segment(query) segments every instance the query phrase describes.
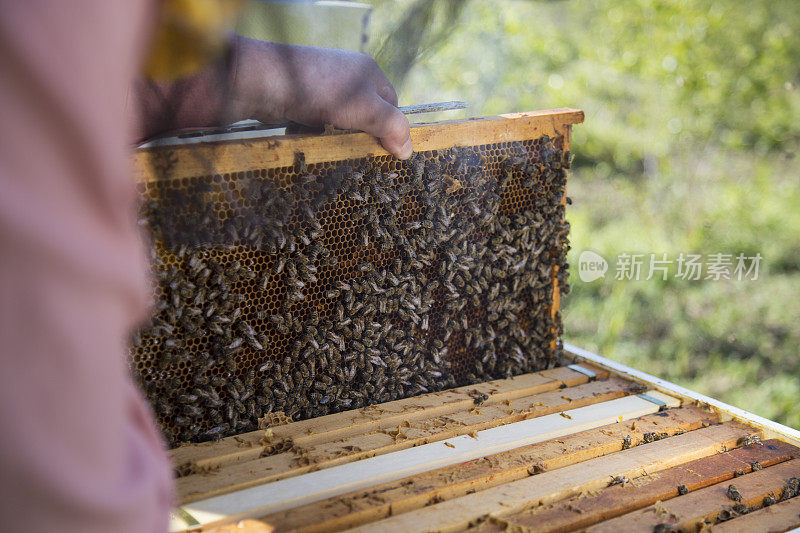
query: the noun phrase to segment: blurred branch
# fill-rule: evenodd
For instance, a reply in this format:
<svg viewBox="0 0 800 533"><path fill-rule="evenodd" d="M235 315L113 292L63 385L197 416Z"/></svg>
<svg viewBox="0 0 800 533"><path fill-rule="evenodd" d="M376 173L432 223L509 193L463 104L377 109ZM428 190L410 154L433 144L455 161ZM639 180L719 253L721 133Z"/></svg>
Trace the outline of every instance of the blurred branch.
<svg viewBox="0 0 800 533"><path fill-rule="evenodd" d="M407 9L401 21L383 42L375 55L375 59L395 86L399 88L418 59L427 52L435 49L448 38L457 26L458 19L470 0L450 0L446 1L426 0L416 0L411 7Z"/></svg>

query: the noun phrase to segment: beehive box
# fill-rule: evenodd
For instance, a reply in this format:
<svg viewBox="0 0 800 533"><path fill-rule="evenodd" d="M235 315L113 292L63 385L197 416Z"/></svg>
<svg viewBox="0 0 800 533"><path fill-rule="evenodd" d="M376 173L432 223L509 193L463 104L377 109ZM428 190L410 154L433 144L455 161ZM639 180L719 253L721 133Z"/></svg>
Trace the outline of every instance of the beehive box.
<svg viewBox="0 0 800 533"><path fill-rule="evenodd" d="M414 126L412 133L416 154L404 163L385 153L371 136L362 133L286 136L140 149L135 158L141 196L141 224L150 231L157 304L153 320L133 337L132 365L170 444L209 440L252 430L276 416L297 420L552 367L560 354L558 300L566 285L565 260L568 244L564 207L571 124L583 120L581 111L556 110Z"/></svg>
<svg viewBox="0 0 800 533"><path fill-rule="evenodd" d="M172 460L182 474L177 480L179 503L172 520L172 531L259 532L271 531L364 532L467 531L474 532L651 531L785 531L800 524L800 433L567 344L560 365L551 369L290 423L205 444L187 444L172 451Z"/></svg>

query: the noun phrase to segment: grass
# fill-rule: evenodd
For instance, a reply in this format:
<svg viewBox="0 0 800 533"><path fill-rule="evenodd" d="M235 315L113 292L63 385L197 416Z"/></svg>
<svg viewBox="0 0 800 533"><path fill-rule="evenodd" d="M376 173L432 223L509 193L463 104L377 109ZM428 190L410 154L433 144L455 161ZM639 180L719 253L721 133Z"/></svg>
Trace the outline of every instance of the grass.
<svg viewBox="0 0 800 533"><path fill-rule="evenodd" d="M800 161L778 154L756 157L748 153L707 156L698 173L697 157L690 157L668 177L635 184L606 179L589 168L575 170L569 186L574 202L568 216L572 224L571 281L574 290L565 301L564 314L567 341L792 427L800 427L800 412L795 408L800 391L800 330L797 323L800 314L798 253L800 249L800 192L793 184L800 173ZM758 280L675 280L673 264L668 280L633 281L613 279L616 256L624 252L667 253L667 259L676 259L679 253L759 253L763 256ZM584 284L577 275L578 254L587 249L597 252L612 264L604 279Z"/></svg>

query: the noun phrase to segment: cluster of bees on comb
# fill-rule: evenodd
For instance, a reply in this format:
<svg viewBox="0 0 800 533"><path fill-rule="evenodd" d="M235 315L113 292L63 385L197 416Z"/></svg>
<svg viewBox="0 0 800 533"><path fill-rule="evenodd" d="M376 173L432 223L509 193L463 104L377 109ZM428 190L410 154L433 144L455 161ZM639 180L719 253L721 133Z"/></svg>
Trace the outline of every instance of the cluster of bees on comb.
<svg viewBox="0 0 800 533"><path fill-rule="evenodd" d="M152 320L132 337L133 373L151 403L169 444L204 441L256 429L261 418L276 411L296 420L547 368L559 358L561 325L559 313L552 313L555 279L563 295L567 290L568 223L564 220L565 186L571 155L560 147L562 139L545 137L535 140L418 152L408 162L381 155L354 160L308 164L299 152L292 167L168 180L169 167L160 166L164 178L141 185L140 223L149 231L156 300Z"/></svg>

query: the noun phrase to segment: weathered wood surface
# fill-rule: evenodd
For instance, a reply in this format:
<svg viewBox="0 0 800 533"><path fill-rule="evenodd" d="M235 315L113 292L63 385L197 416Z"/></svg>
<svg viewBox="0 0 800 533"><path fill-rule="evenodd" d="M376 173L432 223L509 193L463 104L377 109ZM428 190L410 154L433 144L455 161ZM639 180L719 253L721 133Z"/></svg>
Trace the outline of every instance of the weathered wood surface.
<svg viewBox="0 0 800 533"><path fill-rule="evenodd" d="M776 504L753 511L747 514L713 526L714 533L738 533L750 531L757 531L763 533L774 533L783 532L800 526L800 497L796 497L789 500L783 501Z"/></svg>
<svg viewBox="0 0 800 533"><path fill-rule="evenodd" d="M359 435L367 432L396 427L404 421L416 421L473 408L475 394L484 394L488 396L482 405L489 406L509 400L587 383L589 379L586 375L566 367L559 367L553 369L414 397L291 423L271 429L270 445L278 448L295 446L306 447L323 442ZM265 431L258 430L222 439L218 442L184 445L170 452L172 463L176 468L200 471L259 458L268 446L264 442ZM596 373L599 379L607 379L608 373L596 367L585 364L586 368Z"/></svg>
<svg viewBox="0 0 800 533"><path fill-rule="evenodd" d="M203 529L203 531L210 533L271 533L276 530L271 526L263 522L255 520L243 520L234 523L217 526L211 528Z"/></svg>
<svg viewBox="0 0 800 533"><path fill-rule="evenodd" d="M323 469L199 501L180 508L202 524L212 524L234 519L251 517L292 508L388 482L557 438L567 436L581 431L613 424L620 420L629 420L657 412L660 408L657 404L638 395L632 395L557 413L511 423L449 438L445 441L433 442L332 467ZM675 407L680 406L680 401L650 390L647 397L656 398L668 406Z"/></svg>
<svg viewBox="0 0 800 533"><path fill-rule="evenodd" d="M735 446L739 439L751 432L750 428L734 422L727 422L720 425L712 426L569 466L556 470L505 484L455 499L431 505L411 513L407 513L355 528L349 531L368 531L399 532L429 530L444 531L456 531L493 516L501 517L531 507L570 497L585 491L597 490L608 485L610 479L615 476L626 476L631 479L661 471L686 462L708 456Z"/></svg>
<svg viewBox="0 0 800 533"><path fill-rule="evenodd" d="M318 444L303 448L296 444L292 450L245 462L232 464L210 472L195 474L179 478L176 483L181 502L190 502L308 472L452 437L458 435L551 414L629 395L632 383L616 378L581 385L485 406L473 406L469 409L406 423L402 422L390 429L383 429Z"/></svg>
<svg viewBox="0 0 800 533"><path fill-rule="evenodd" d="M630 483L614 485L600 491L595 495L585 494L549 505L515 514L470 529L471 533L503 532L508 528L525 530L529 529L544 533L572 531L640 509L647 506L679 496L678 487L682 485L690 492L735 478L736 471L752 472L752 462L757 462L765 468L791 459L797 456L800 450L796 447L778 440L764 441L764 446L750 446L689 462L652 475L639 478Z"/></svg>
<svg viewBox="0 0 800 533"><path fill-rule="evenodd" d="M347 133L332 135L302 134L166 147L143 148L137 151L132 158L133 171L137 181L144 182L159 179L159 175L174 179L255 169L279 168L294 165L295 152L302 151L308 164L366 157L388 155L375 137L366 133ZM584 117L582 111L571 109L550 110L429 123L416 124L410 131L415 151L426 151L461 146L470 146L538 138L544 135L554 136L567 134L571 125L582 122Z"/></svg>
<svg viewBox="0 0 800 533"><path fill-rule="evenodd" d="M717 416L695 407L673 409L639 418L634 422L618 423L471 461L393 482L377 485L367 490L358 491L262 517L263 521L275 526L280 531L297 531L312 532L335 531L363 524L423 507L429 503L450 499L478 491L622 450L625 445L635 446L643 442L645 434L673 434L700 428L717 421Z"/></svg>
<svg viewBox="0 0 800 533"><path fill-rule="evenodd" d="M651 532L659 524L673 525L684 531L697 529L699 524L705 520L712 524L721 516L725 518L740 514L734 508L737 504L752 508L761 506L764 498L772 494L777 500L788 480L793 477L800 477L800 459L794 459L789 461L692 492L648 507L593 526L586 530L592 533L606 532L611 533L644 531ZM729 496L729 488L732 484L739 493L739 502Z"/></svg>

